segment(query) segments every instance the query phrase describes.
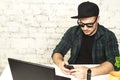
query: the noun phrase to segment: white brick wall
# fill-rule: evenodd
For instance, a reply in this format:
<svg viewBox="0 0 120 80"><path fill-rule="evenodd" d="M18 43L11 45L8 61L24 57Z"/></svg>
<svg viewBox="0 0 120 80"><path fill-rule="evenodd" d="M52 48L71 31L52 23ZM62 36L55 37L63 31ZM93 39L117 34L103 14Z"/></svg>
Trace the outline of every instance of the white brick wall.
<svg viewBox="0 0 120 80"><path fill-rule="evenodd" d="M54 48L61 38L63 34L69 27L74 25L76 24L76 20L71 19L70 17L76 15L77 13L77 8L78 4L86 0L0 0L0 73L2 72L4 68L7 64L7 58L10 57L29 61L39 63L52 63L51 56L52 52ZM118 0L111 1L109 0L89 0L98 4L100 8L100 14L101 18L100 19L100 23L104 25L108 28L112 30L116 35L120 45L120 25L119 27L120 19L120 1Z"/></svg>

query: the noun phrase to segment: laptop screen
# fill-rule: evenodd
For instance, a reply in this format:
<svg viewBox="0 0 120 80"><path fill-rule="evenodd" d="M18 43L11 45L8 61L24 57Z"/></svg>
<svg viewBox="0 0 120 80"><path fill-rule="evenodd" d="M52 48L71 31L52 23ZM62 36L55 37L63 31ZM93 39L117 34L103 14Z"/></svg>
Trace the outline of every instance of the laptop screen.
<svg viewBox="0 0 120 80"><path fill-rule="evenodd" d="M8 60L10 67L13 79L14 80L70 80L70 78L66 78L61 76L56 76L55 73L55 68L53 67L48 66L40 64L32 63L33 62L28 62L24 61L11 58L8 58Z"/></svg>

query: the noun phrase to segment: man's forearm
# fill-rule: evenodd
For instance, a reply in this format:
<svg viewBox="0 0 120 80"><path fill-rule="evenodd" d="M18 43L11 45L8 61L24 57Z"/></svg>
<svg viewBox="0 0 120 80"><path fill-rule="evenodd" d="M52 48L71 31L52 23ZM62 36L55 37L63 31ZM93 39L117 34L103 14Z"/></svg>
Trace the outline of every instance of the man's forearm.
<svg viewBox="0 0 120 80"><path fill-rule="evenodd" d="M59 53L54 53L53 57L52 58L54 63L59 66L59 64L60 66L63 60L64 60L62 55Z"/></svg>
<svg viewBox="0 0 120 80"><path fill-rule="evenodd" d="M107 61L103 63L96 67L92 68L91 67L92 72L92 76L101 75L108 74L109 72L114 70L114 68L112 64L113 63L111 63Z"/></svg>

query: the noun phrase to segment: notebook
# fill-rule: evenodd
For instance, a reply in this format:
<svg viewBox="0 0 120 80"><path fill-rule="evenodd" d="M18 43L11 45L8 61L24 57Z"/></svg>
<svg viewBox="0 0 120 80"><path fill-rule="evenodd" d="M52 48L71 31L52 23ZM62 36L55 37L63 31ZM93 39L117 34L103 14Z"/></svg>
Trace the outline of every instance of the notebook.
<svg viewBox="0 0 120 80"><path fill-rule="evenodd" d="M11 58L8 58L9 66L10 64L10 69L12 74L13 80L72 80L69 78L64 77L56 75L55 74L55 68L53 67L48 66L41 64L34 63L20 60Z"/></svg>

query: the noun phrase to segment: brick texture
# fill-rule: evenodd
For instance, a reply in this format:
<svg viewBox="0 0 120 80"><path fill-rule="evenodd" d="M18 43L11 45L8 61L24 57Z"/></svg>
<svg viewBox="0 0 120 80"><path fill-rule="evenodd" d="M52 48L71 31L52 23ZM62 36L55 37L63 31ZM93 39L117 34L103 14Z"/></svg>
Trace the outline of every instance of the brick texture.
<svg viewBox="0 0 120 80"><path fill-rule="evenodd" d="M51 56L52 52L56 45L60 40L65 31L70 27L74 25L76 25L76 20L69 18L72 16L77 15L77 6L82 2L86 0L0 0L0 74L8 63L7 60L8 57L24 60L32 62L46 64L50 64L52 63ZM120 25L119 27L120 19L120 4L119 6L120 1L118 0L114 1L104 0L89 0L98 4L100 8L100 23L102 24L111 30L115 33L118 39L119 45L120 43ZM69 55L68 56L67 54L66 59L68 59Z"/></svg>

